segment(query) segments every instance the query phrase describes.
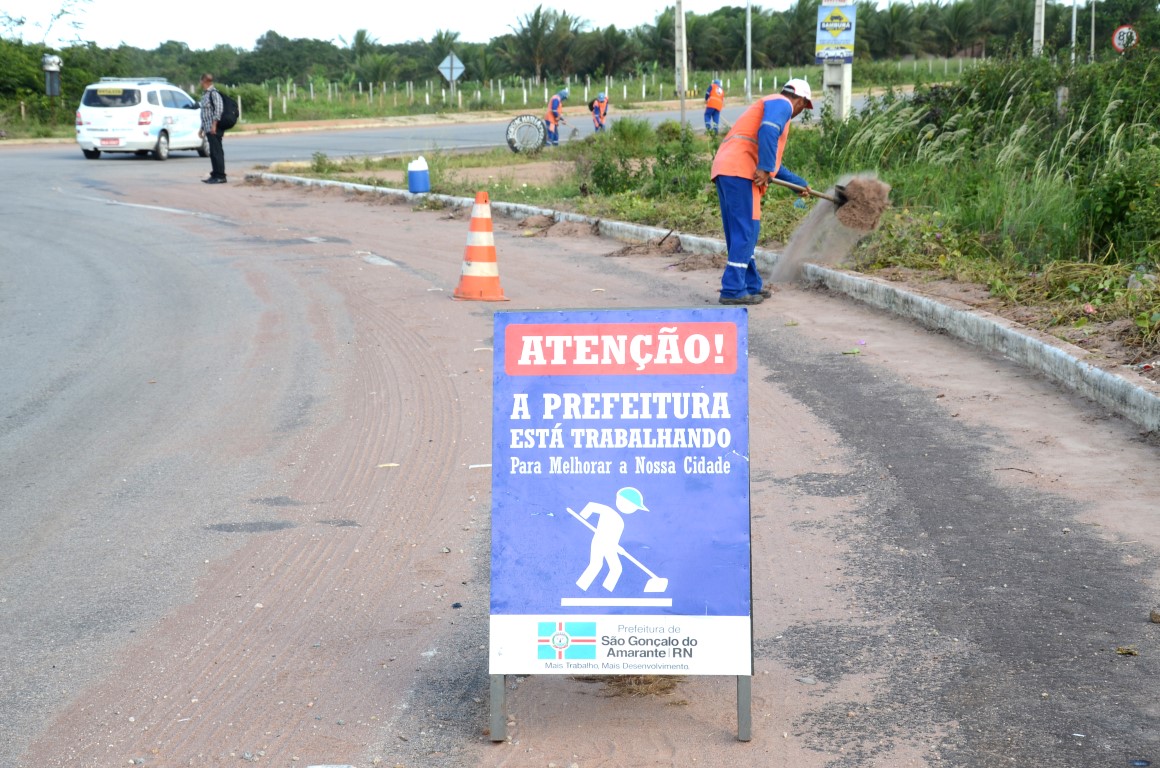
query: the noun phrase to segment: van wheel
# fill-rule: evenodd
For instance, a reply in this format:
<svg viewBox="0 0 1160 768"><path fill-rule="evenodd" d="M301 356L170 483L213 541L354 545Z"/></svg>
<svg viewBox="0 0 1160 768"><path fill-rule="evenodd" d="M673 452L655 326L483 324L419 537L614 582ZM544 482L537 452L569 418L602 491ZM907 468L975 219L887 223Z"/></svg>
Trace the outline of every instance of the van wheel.
<svg viewBox="0 0 1160 768"><path fill-rule="evenodd" d="M93 160L97 159L101 156L101 151L97 149L82 149L83 154L85 158Z"/></svg>
<svg viewBox="0 0 1160 768"><path fill-rule="evenodd" d="M208 157L210 153L208 138L203 138L201 145L197 149L198 155L203 158Z"/></svg>
<svg viewBox="0 0 1160 768"><path fill-rule="evenodd" d="M167 133L163 131L159 135L157 143L153 151L153 158L161 162L169 158L169 138Z"/></svg>

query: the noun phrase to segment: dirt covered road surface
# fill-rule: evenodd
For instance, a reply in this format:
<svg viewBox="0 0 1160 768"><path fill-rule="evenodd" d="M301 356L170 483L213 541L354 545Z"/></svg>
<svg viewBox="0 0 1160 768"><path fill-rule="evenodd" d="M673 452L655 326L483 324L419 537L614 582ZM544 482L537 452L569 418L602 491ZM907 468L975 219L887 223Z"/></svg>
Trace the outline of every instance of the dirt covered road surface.
<svg viewBox="0 0 1160 768"><path fill-rule="evenodd" d="M507 218L494 221L504 303L453 302L468 229L467 211L425 210L337 192L233 183L208 190L194 179L161 187L122 183L119 200L199 215L173 217L174 229L215 243L263 311L260 326L233 330L276 345L301 336L323 352L299 411L281 425L278 472L258 481L218 534L233 537L234 554L205 562L188 596L106 658L89 659L91 683L62 699L17 762L22 768L144 766L690 766L1119 766L1141 758L1160 765L1160 628L1148 615L1160 603L1157 440L1026 371L838 297L787 285L749 313L754 617L753 740L738 743L733 678L684 678L666 695L630 696L603 681L558 676L508 677L508 741L489 741L487 656L492 313L500 309L715 306L719 274L677 267L682 255L610 256L624 245L573 230L565 237Z"/></svg>

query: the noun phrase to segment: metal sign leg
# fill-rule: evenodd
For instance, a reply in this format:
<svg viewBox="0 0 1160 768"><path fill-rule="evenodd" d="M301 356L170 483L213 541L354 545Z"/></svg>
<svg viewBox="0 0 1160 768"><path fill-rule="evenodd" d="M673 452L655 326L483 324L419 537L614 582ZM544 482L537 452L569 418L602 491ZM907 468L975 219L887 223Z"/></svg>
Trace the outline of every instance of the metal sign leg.
<svg viewBox="0 0 1160 768"><path fill-rule="evenodd" d="M507 736L506 730L507 724L505 690L505 675L490 675L490 739L494 742L506 741Z"/></svg>
<svg viewBox="0 0 1160 768"><path fill-rule="evenodd" d="M751 741L752 735L752 676L737 676L737 719L738 723L737 740L744 742Z"/></svg>

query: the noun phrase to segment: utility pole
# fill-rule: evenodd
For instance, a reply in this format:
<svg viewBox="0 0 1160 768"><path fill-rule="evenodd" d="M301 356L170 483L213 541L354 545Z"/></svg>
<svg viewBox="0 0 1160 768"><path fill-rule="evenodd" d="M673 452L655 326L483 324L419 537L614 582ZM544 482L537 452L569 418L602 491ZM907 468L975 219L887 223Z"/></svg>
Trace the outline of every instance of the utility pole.
<svg viewBox="0 0 1160 768"><path fill-rule="evenodd" d="M1077 9L1076 0L1072 0L1071 38L1071 66L1074 68L1076 56L1076 40L1077 18Z"/></svg>
<svg viewBox="0 0 1160 768"><path fill-rule="evenodd" d="M1096 29L1095 14L1095 0L1090 0L1091 4L1091 29L1090 44L1089 63L1095 62L1095 33Z"/></svg>
<svg viewBox="0 0 1160 768"><path fill-rule="evenodd" d="M746 104L751 103L753 99L752 92L752 81L753 77L752 68L752 29L751 6L751 0L747 0L746 9L746 69L747 73L746 80Z"/></svg>
<svg viewBox="0 0 1160 768"><path fill-rule="evenodd" d="M676 60L675 64L677 81L676 85L680 95L680 120L683 131L685 129L686 119L687 64L687 46L685 28L685 18L682 5L682 0L675 0L675 46Z"/></svg>
<svg viewBox="0 0 1160 768"><path fill-rule="evenodd" d="M1044 42L1045 10L1045 0L1035 0L1034 19L1032 49L1032 55L1037 56L1042 55Z"/></svg>

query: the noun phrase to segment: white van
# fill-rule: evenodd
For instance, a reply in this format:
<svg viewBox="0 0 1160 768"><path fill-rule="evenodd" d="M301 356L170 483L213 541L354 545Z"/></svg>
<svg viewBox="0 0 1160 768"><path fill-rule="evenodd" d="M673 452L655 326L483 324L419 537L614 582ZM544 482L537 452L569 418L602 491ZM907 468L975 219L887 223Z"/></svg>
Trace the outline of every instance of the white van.
<svg viewBox="0 0 1160 768"><path fill-rule="evenodd" d="M151 154L156 160L166 160L172 150L195 150L202 158L209 155L208 141L198 135L201 128L199 104L186 93L163 78L102 78L100 82L87 86L76 114L76 136L85 158L98 159L102 152L129 152L141 155Z"/></svg>

